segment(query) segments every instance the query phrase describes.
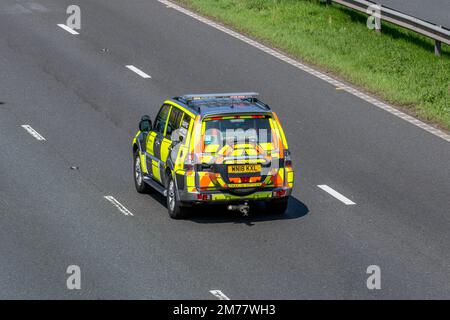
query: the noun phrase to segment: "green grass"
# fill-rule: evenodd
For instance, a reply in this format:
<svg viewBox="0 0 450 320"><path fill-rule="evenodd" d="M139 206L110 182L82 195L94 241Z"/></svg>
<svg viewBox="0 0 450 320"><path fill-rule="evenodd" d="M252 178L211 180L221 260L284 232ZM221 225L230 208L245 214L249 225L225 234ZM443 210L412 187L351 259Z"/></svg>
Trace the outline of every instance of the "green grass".
<svg viewBox="0 0 450 320"><path fill-rule="evenodd" d="M319 0L176 0L200 13L209 16L253 37L280 49L297 58L331 72L395 105L400 106L424 120L435 123L446 129L450 129L450 50L448 46L443 45L443 55L439 58L434 55L434 41L387 23L382 24L383 33L379 34L366 28L367 16L337 5L327 6Z"/></svg>

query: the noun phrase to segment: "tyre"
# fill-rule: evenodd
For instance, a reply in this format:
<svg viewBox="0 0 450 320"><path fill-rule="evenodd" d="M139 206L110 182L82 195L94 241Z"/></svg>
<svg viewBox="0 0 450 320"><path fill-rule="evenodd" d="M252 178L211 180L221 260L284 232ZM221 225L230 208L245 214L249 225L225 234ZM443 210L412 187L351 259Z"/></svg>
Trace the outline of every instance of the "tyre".
<svg viewBox="0 0 450 320"><path fill-rule="evenodd" d="M182 219L187 217L188 215L187 208L183 207L180 202L176 191L176 186L174 181L171 175L168 177L167 186L167 205L169 216L174 219Z"/></svg>
<svg viewBox="0 0 450 320"><path fill-rule="evenodd" d="M139 152L137 149L134 154L133 161L134 159L133 164L134 180L135 186L138 193L146 193L150 192L151 188L151 187L144 182L144 177L141 166L141 161L139 156Z"/></svg>
<svg viewBox="0 0 450 320"><path fill-rule="evenodd" d="M271 201L266 204L266 209L268 213L273 214L282 215L286 212L288 205L288 197L285 197L285 198L274 200Z"/></svg>

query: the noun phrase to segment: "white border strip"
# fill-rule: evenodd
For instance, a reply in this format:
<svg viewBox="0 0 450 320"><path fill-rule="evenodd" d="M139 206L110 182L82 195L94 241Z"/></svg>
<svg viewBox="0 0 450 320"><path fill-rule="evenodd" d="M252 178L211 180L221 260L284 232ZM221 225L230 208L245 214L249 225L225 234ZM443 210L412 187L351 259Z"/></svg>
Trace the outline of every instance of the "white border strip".
<svg viewBox="0 0 450 320"><path fill-rule="evenodd" d="M335 190L330 187L326 185L317 185L318 187L326 192L335 198L347 205L356 205L356 203L355 203Z"/></svg>
<svg viewBox="0 0 450 320"><path fill-rule="evenodd" d="M63 29L65 30L73 35L79 35L79 33L71 28L64 24L59 24L56 26L58 26Z"/></svg>
<svg viewBox="0 0 450 320"><path fill-rule="evenodd" d="M231 300L220 290L210 290L209 292L213 295L220 300Z"/></svg>
<svg viewBox="0 0 450 320"><path fill-rule="evenodd" d="M143 78L148 79L149 79L152 77L136 67L132 65L128 65L125 67L134 72Z"/></svg>
<svg viewBox="0 0 450 320"><path fill-rule="evenodd" d="M126 216L131 215L129 216L133 216L133 214L124 206L112 196L105 196L103 197L107 200L114 206L122 213Z"/></svg>
<svg viewBox="0 0 450 320"><path fill-rule="evenodd" d="M21 127L23 128L31 135L36 139L39 141L45 141L46 139L35 130L29 125L22 125Z"/></svg>
<svg viewBox="0 0 450 320"><path fill-rule="evenodd" d="M158 0L159 2L210 26L221 31L250 45L265 52L266 53L295 67L310 74L346 91L351 94L360 98L365 101L382 109L428 132L449 142L450 142L450 135L423 122L380 101L379 100L364 93L324 74L281 53L247 37L197 14L193 12L166 0Z"/></svg>

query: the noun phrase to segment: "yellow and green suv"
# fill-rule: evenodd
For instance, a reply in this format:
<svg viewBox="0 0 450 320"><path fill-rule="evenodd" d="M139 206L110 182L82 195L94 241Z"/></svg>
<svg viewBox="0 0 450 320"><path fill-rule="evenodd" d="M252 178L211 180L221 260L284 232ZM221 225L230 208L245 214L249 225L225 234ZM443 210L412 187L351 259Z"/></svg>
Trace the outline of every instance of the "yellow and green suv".
<svg viewBox="0 0 450 320"><path fill-rule="evenodd" d="M294 173L287 142L282 128L276 113L266 104L257 99L257 93L233 93L229 94L191 94L165 100L153 124L149 116L143 116L139 124L139 131L133 139L134 179L137 192L144 193L155 190L167 197L167 206L170 217L177 219L186 217L189 207L201 205L226 204L229 210L240 210L245 216L249 210L249 203L256 201L265 201L268 212L282 214L286 211L288 202L294 183Z"/></svg>

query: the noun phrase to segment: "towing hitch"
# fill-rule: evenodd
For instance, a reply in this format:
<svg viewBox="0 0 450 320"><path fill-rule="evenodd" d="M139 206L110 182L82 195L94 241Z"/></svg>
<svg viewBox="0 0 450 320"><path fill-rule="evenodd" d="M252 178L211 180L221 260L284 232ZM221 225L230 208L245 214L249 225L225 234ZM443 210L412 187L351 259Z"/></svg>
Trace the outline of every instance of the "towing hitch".
<svg viewBox="0 0 450 320"><path fill-rule="evenodd" d="M228 210L233 211L240 211L243 215L244 216L248 216L248 215L250 208L247 202L243 203L245 204L232 205L228 205Z"/></svg>

